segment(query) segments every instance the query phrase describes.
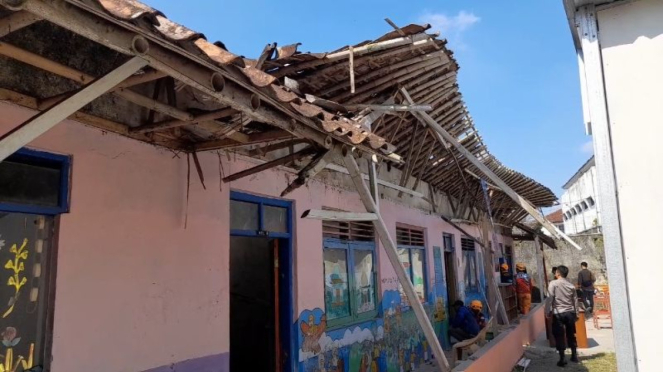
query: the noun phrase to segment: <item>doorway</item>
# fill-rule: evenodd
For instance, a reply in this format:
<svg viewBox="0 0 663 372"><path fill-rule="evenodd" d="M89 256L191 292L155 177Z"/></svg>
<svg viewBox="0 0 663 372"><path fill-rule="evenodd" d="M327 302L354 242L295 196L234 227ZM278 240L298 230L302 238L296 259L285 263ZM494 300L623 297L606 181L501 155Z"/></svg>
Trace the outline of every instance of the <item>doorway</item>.
<svg viewBox="0 0 663 372"><path fill-rule="evenodd" d="M273 239L258 237L231 236L230 243L230 351L230 371L272 371L276 365L278 328L278 274L274 274L278 267L278 239Z"/></svg>
<svg viewBox="0 0 663 372"><path fill-rule="evenodd" d="M449 302L448 306L451 306L458 298L456 280L456 269L454 257L454 252L445 251L444 255L445 269L447 287L448 301Z"/></svg>
<svg viewBox="0 0 663 372"><path fill-rule="evenodd" d="M230 370L234 372L291 372L291 346L290 325L292 321L291 234L291 210L289 202L232 192L230 204L230 224L231 230L229 255L230 303Z"/></svg>
<svg viewBox="0 0 663 372"><path fill-rule="evenodd" d="M451 234L443 234L444 252L445 276L447 286L448 310L451 310L452 304L459 299L457 291L457 279L456 266L455 253L454 236Z"/></svg>

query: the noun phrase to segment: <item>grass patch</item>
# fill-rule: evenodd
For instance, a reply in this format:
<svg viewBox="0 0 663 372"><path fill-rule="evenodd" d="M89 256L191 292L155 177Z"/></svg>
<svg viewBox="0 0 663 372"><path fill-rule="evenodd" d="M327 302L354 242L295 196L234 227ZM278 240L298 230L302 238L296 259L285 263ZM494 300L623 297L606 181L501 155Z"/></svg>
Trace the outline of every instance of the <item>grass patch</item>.
<svg viewBox="0 0 663 372"><path fill-rule="evenodd" d="M595 372L617 372L617 368L616 355L613 353L603 353L584 358L581 357L581 361L583 366L587 368L588 371Z"/></svg>

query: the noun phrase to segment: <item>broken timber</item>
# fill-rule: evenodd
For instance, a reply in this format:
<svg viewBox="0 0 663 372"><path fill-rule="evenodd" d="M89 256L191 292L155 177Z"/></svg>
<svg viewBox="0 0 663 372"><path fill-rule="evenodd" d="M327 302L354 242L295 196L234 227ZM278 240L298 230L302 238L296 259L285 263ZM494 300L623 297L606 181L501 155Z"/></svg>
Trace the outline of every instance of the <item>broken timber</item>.
<svg viewBox="0 0 663 372"><path fill-rule="evenodd" d="M522 197L511 188L505 182L461 144L457 139L450 134L431 117L427 113L414 111L413 114L441 136L452 145L466 158L494 183L506 194L519 205L538 222L540 223L555 236L566 241L579 250L583 249L570 238L542 216L527 200ZM401 88L402 94L410 104L415 104L405 88Z"/></svg>
<svg viewBox="0 0 663 372"><path fill-rule="evenodd" d="M355 212L348 212L328 210L307 210L302 214L301 218L305 218L323 220L343 221L347 222L354 221L376 221L379 219L375 213Z"/></svg>
<svg viewBox="0 0 663 372"><path fill-rule="evenodd" d="M63 101L47 110L40 113L8 132L0 138L0 161L4 161L9 156L73 114L95 99L102 95L108 91L140 69L147 65L146 61L139 57L134 57L125 63L104 76L92 82Z"/></svg>
<svg viewBox="0 0 663 372"><path fill-rule="evenodd" d="M306 148L292 154L273 160L239 172L235 173L224 178L221 180L225 183L231 182L277 166L286 164L304 157L311 154L314 150L311 146Z"/></svg>
<svg viewBox="0 0 663 372"><path fill-rule="evenodd" d="M401 285L411 306L436 359L439 361L439 368L441 372L446 372L450 370L449 364L422 304L416 293L413 285L405 271L400 260L395 243L389 233L389 229L382 218L372 197L368 188L364 182L356 161L350 151L346 154L342 156L346 167L356 187L361 200L369 213L373 213L377 216L377 220L373 221L374 226Z"/></svg>

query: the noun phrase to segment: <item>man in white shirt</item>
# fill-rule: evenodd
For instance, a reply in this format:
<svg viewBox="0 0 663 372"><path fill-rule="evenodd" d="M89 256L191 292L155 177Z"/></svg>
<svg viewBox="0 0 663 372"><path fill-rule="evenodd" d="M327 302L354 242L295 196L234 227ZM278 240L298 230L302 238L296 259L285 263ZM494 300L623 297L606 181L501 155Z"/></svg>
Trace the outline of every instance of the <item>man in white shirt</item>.
<svg viewBox="0 0 663 372"><path fill-rule="evenodd" d="M566 347L570 348L572 352L571 361L578 364L575 321L577 320L577 295L575 286L566 279L569 271L568 267L562 265L557 267L555 275L555 280L550 282L548 289L549 297L546 306L546 317L553 317L552 329L560 359L557 365L563 367L567 364L565 360L565 353ZM566 333L566 340L564 336Z"/></svg>

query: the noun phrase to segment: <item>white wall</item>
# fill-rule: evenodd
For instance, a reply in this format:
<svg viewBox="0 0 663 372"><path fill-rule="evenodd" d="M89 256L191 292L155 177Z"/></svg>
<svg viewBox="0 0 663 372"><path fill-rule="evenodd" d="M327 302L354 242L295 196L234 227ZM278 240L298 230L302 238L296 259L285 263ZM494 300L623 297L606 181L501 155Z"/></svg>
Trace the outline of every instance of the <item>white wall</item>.
<svg viewBox="0 0 663 372"><path fill-rule="evenodd" d="M567 234L577 234L593 228L600 225L600 215L598 199L596 189L596 167L592 166L584 173L571 185L566 189L561 198L562 211L565 216L564 229ZM580 204L580 212L575 211L578 214L569 213ZM595 204L592 206L588 200L591 196ZM582 202L587 203L587 209L583 209ZM570 215L570 218L566 218Z"/></svg>
<svg viewBox="0 0 663 372"><path fill-rule="evenodd" d="M663 199L661 186L663 182L663 31L663 2L654 0L639 0L598 12L599 38L601 46L617 187L621 228L634 336L639 372L660 371L661 349L659 341L663 330L661 319L662 298L658 280L663 255L658 234L663 226Z"/></svg>

